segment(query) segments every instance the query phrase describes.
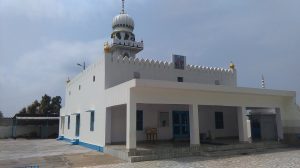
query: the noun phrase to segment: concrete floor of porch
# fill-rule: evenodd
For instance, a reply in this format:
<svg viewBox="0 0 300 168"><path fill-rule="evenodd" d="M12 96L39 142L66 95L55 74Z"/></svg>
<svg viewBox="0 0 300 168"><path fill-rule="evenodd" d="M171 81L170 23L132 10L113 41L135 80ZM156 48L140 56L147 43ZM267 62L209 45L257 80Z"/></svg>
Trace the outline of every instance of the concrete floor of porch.
<svg viewBox="0 0 300 168"><path fill-rule="evenodd" d="M151 142L149 141L137 142L137 149L128 151L125 144L108 145L104 148L104 152L121 159L133 162L164 159L179 157L198 156L216 156L221 155L226 153L226 155L256 152L265 149L285 147L287 146L277 141L256 141L252 143L241 143L236 139L216 139L211 141L205 141L201 142L201 145L191 146L189 141L159 141Z"/></svg>

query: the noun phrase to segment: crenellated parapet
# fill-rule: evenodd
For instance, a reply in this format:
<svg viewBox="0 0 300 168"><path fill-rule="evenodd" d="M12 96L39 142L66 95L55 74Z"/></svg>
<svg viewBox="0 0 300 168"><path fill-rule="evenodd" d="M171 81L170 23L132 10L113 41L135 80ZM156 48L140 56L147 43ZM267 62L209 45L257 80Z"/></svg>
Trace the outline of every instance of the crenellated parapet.
<svg viewBox="0 0 300 168"><path fill-rule="evenodd" d="M152 59L136 58L131 58L133 57L127 58L129 57L115 56L107 55L112 63L127 64L137 65L137 66L154 68L167 69L174 69L174 63L172 62L156 60ZM182 71L196 71L210 73L226 73L230 74L234 73L234 70L230 69L221 68L217 67L212 67L193 65L188 65L190 64L186 65L184 70Z"/></svg>

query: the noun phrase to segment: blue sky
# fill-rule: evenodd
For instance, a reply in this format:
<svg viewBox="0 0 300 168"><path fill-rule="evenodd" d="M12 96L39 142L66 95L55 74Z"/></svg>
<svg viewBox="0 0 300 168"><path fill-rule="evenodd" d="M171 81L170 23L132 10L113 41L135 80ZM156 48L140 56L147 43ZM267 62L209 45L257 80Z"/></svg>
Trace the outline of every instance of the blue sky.
<svg viewBox="0 0 300 168"><path fill-rule="evenodd" d="M228 67L231 60L235 63L238 71L238 85L246 87L261 87L261 75L265 74L266 88L297 91L297 97L300 93L300 27L299 0L212 0L126 0L126 10L135 20L135 32L137 40L144 39L145 49L140 53L139 57L163 60L170 60L172 53L181 54L187 56L187 62L193 64L218 67ZM75 63L85 61L89 64L103 56L103 42L110 38L112 18L121 11L121 0L0 0L0 110L4 112L4 116L12 116L22 108L46 93L52 96L60 95L64 97L65 80L68 76L72 77L81 70ZM299 105L299 98L296 99Z"/></svg>

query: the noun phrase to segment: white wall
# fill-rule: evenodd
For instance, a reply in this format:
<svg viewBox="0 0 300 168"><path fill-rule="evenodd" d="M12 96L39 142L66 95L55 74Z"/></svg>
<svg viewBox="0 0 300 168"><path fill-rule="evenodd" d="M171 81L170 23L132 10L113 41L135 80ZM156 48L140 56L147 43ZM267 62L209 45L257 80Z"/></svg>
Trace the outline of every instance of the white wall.
<svg viewBox="0 0 300 168"><path fill-rule="evenodd" d="M46 137L47 133L49 136L57 133L58 133L58 126L54 125L49 125L48 128L46 126L30 125L18 125L16 129L16 133L15 136L17 137L30 136L28 135L35 133L39 138L41 135L42 132L42 137ZM0 139L3 138L11 138L13 129L12 126L0 126Z"/></svg>
<svg viewBox="0 0 300 168"><path fill-rule="evenodd" d="M217 68L187 65L185 70L174 69L174 64L171 62L166 62L151 60L147 60L135 58L136 59L124 57L126 58L111 56L111 54L105 54L105 61L106 66L105 73L106 71L105 83L105 87L108 88L127 81L133 79L133 72L140 72L140 79L152 79L156 80L177 81L177 77L184 77L184 82L197 83L208 84L215 85L215 80L219 80L221 85L236 86L236 72L228 69Z"/></svg>
<svg viewBox="0 0 300 168"><path fill-rule="evenodd" d="M238 137L237 111L236 107L216 106L199 106L199 119L200 133L208 133L208 131L211 131L212 136L217 138L220 137ZM189 111L188 105L179 105L157 104L137 104L137 110L143 110L143 131L137 131L137 141L147 140L146 139L145 129L150 128L158 128L158 140L169 140L173 138L173 134L172 111ZM126 142L126 105L121 106L116 106L111 108L112 115L111 136L112 142ZM214 112L223 112L224 120L224 129L215 129L215 123ZM160 127L159 122L159 112L169 112L169 126L165 127Z"/></svg>
<svg viewBox="0 0 300 168"><path fill-rule="evenodd" d="M0 126L0 139L4 138L8 138L12 137L12 126Z"/></svg>
<svg viewBox="0 0 300 168"><path fill-rule="evenodd" d="M220 106L200 106L198 107L199 111L199 125L200 133L206 133L208 136L208 132L210 131L213 138L226 137L238 137L238 128L237 115L237 111L236 107ZM223 112L224 129L216 129L215 126L215 112Z"/></svg>
<svg viewBox="0 0 300 168"><path fill-rule="evenodd" d="M145 132L146 128L158 128L158 139L161 140L169 140L173 138L173 132L172 113L174 111L189 111L188 106L189 105L179 105L159 104L138 104L137 106L137 110L141 110L143 111L144 119L143 125L144 129L143 131L137 131L137 141L146 140L146 136ZM159 122L159 113L162 112L169 112L169 126L165 127L160 127Z"/></svg>
<svg viewBox="0 0 300 168"><path fill-rule="evenodd" d="M101 146L105 146L105 124L106 120L105 105L104 79L104 63L103 59L101 59L94 64L89 66L86 70L82 72L68 83L67 82L66 86L65 107L61 111L61 116L67 116L69 115L71 116L70 129L67 128L68 118L65 118L64 134L62 130L60 130L60 136L61 134L66 138L70 139L74 139L75 135L76 115L71 114L79 113L81 118L80 123L80 134L79 139L84 142ZM94 131L90 131L90 112L85 112L89 110L95 110L95 120ZM95 82L93 82L93 76L95 76ZM79 84L82 87L79 91ZM63 128L60 125L60 129Z"/></svg>
<svg viewBox="0 0 300 168"><path fill-rule="evenodd" d="M112 107L110 113L111 111L111 141L112 143L121 142L125 142L126 140L126 105L122 105L120 106Z"/></svg>

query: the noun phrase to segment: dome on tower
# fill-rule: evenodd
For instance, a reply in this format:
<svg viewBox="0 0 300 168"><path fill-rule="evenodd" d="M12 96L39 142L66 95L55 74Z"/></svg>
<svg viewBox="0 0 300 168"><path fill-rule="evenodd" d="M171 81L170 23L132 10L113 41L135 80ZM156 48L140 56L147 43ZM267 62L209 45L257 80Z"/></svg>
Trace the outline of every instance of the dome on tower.
<svg viewBox="0 0 300 168"><path fill-rule="evenodd" d="M118 15L113 18L113 20L112 27L114 31L119 31L126 30L133 31L134 27L134 22L132 18L132 17L125 13L122 13Z"/></svg>

